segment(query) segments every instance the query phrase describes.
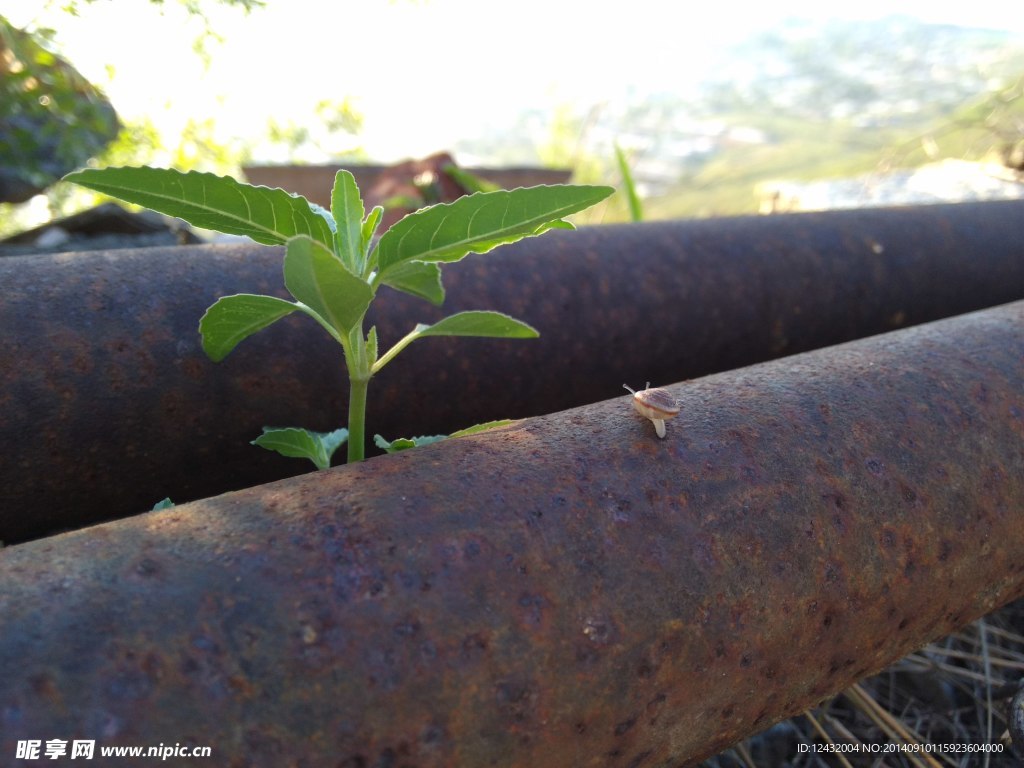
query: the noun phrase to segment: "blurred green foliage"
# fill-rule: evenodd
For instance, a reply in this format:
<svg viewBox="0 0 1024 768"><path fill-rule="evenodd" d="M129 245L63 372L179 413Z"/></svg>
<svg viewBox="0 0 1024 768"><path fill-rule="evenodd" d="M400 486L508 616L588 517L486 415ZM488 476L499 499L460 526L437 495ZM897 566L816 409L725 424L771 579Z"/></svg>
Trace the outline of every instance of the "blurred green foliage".
<svg viewBox="0 0 1024 768"><path fill-rule="evenodd" d="M119 124L113 108L97 89L51 49L52 31L41 30L31 33L15 28L4 18L0 17L0 171L0 198L16 202L24 200L97 154L118 132Z"/></svg>
<svg viewBox="0 0 1024 768"><path fill-rule="evenodd" d="M45 189L49 212L53 218L95 203L99 196L54 183L65 174L95 158L102 164L141 164L157 160L185 171L196 167L219 172L234 172L247 158L248 149L219 141L211 118L190 119L176 137L176 146L166 146L151 119L127 123L119 121L114 108L95 85L90 83L59 55L56 30L35 24L23 29L16 28L0 15L0 202L0 230L1 236L38 223L20 203ZM209 64L209 42L220 42L222 38L213 28L207 13L212 0L148 0L156 8L175 3L203 23L192 49ZM40 11L75 16L98 0L48 0ZM234 6L247 13L265 5L264 0L214 0L221 5Z"/></svg>

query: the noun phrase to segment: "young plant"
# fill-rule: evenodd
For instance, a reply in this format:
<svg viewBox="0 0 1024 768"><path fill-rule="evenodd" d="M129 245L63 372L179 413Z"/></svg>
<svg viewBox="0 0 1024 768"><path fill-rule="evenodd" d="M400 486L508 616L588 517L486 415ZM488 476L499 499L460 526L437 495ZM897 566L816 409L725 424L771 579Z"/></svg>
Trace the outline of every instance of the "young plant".
<svg viewBox="0 0 1024 768"><path fill-rule="evenodd" d="M294 302L267 295L241 294L224 296L207 309L199 324L203 349L214 362L221 360L246 338L297 310L309 316L342 346L350 384L348 427L325 434L297 428L267 429L253 442L286 455L308 458L320 469L326 468L334 451L347 439L349 463L364 459L366 400L370 379L413 341L430 336L472 336L528 339L539 335L532 326L495 311L462 311L430 325L419 324L381 355L375 326L364 332L364 316L381 286L385 285L441 306L444 297L440 265L554 229L573 229L563 217L585 209L614 193L611 187L560 185L482 192L410 213L376 239L375 235L384 209L378 206L367 214L353 175L343 170L336 174L329 211L285 190L253 186L210 174L141 167L86 169L65 176L66 180L185 221L202 228L249 237L259 243L285 246L284 283Z"/></svg>

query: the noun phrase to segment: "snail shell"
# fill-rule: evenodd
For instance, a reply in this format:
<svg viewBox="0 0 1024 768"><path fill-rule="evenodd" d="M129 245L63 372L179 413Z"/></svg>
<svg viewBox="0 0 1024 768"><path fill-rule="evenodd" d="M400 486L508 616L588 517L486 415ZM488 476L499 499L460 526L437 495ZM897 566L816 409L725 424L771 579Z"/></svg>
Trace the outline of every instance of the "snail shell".
<svg viewBox="0 0 1024 768"><path fill-rule="evenodd" d="M651 389L648 381L644 390L635 391L627 385L622 385L633 394L632 402L636 411L653 422L657 433L660 438L665 438L665 421L673 418L679 414L680 407L676 400L667 390L660 388Z"/></svg>

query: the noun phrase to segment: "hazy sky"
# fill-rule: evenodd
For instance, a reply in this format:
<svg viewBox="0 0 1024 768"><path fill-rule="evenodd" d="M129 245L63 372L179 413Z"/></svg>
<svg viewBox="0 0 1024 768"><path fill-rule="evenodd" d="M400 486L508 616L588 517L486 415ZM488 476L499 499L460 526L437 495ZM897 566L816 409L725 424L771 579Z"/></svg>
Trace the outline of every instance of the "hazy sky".
<svg viewBox="0 0 1024 768"><path fill-rule="evenodd" d="M164 130L173 132L188 117L214 116L223 136L262 136L269 116L303 122L319 100L351 98L366 122L358 141L378 161L432 153L530 106L596 103L630 90L683 90L709 76L729 45L784 18L879 18L897 12L930 21L1013 30L1024 38L1024 15L997 9L991 4L859 0L829 10L828 3L778 0L749 3L690 3L647 0L518 0L514 3L473 0L269 0L268 7L248 15L209 3L214 27L227 41L214 49L214 65L206 72L190 49L199 27L169 1L164 15L144 0L103 0L81 7L81 17L38 16L45 0L0 0L0 13L21 26L34 20L57 27L65 55L86 75L102 85L123 117L150 114Z"/></svg>

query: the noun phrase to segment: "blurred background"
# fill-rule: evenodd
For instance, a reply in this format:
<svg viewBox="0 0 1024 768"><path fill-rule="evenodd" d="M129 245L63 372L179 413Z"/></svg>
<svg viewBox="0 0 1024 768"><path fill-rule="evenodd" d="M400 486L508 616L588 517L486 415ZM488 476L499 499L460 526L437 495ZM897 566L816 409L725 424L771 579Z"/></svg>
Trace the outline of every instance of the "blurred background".
<svg viewBox="0 0 1024 768"><path fill-rule="evenodd" d="M462 167L570 168L575 183L609 183L623 190L582 223L588 223L1011 197L1024 195L1024 15L997 4L862 0L842 7L798 0L751 4L521 0L513 5L457 0L0 0L0 201L0 236L94 205L97 198L54 180L81 164L146 164L217 172L242 178L251 166L389 164L446 151ZM628 187L636 191L640 207L628 205Z"/></svg>

